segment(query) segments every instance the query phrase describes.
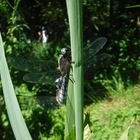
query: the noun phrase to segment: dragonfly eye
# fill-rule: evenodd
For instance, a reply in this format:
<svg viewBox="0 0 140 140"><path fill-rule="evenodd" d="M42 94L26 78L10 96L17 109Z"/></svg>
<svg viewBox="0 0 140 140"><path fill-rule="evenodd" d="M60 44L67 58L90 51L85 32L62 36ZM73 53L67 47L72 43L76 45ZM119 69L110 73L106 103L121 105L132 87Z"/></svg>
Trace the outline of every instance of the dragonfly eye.
<svg viewBox="0 0 140 140"><path fill-rule="evenodd" d="M63 48L62 47L61 52L62 55L66 54L67 50L67 48Z"/></svg>
<svg viewBox="0 0 140 140"><path fill-rule="evenodd" d="M69 48L62 48L61 50L61 54L64 55L68 54L68 56L71 52L71 49Z"/></svg>

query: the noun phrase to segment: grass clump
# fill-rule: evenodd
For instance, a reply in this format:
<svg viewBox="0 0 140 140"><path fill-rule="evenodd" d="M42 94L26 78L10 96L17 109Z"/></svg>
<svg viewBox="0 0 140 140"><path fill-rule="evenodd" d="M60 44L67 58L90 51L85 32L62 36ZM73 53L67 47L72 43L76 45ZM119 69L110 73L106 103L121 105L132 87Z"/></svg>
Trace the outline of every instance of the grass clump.
<svg viewBox="0 0 140 140"><path fill-rule="evenodd" d="M110 96L106 98L106 99L95 104L91 104L90 106L86 108L86 111L90 113L91 130L93 131L93 138L96 140L100 139L107 140L115 140L119 139L124 131L130 126L129 132L128 135L128 140L139 139L140 139L139 133L140 133L139 127L140 123L140 88L139 90L140 85L139 85L132 87L124 88L125 87L123 85L119 86L119 87L123 87L122 89L120 88L119 89L117 92L117 96L116 97L116 92L114 88L110 86L111 90L107 91ZM134 120L132 124L130 124L132 120Z"/></svg>

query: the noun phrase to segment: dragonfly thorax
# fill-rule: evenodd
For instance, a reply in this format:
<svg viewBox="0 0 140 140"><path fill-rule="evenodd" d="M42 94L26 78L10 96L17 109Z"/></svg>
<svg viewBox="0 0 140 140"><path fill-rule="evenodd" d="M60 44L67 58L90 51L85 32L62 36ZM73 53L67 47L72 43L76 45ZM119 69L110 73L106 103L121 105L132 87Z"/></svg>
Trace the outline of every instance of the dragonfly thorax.
<svg viewBox="0 0 140 140"><path fill-rule="evenodd" d="M69 73L71 63L69 59L66 58L62 55L61 54L58 60L58 69L63 77L65 75L68 73Z"/></svg>

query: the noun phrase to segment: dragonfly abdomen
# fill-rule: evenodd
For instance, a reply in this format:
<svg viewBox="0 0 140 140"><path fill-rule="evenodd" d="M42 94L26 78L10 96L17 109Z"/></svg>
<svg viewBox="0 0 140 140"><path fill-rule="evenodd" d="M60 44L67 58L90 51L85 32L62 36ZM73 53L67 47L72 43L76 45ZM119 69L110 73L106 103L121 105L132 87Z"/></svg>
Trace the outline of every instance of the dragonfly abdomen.
<svg viewBox="0 0 140 140"><path fill-rule="evenodd" d="M69 74L64 75L66 76L60 76L60 78L56 79L56 85L57 89L56 100L58 103L58 104L62 104L66 102L67 93L68 79L69 75L68 77Z"/></svg>

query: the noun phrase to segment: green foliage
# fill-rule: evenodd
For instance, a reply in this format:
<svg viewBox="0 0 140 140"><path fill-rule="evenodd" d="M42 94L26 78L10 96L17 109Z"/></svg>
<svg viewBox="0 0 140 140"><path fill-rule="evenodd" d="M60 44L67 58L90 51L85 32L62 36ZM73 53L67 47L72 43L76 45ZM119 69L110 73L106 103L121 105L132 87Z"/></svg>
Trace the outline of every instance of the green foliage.
<svg viewBox="0 0 140 140"><path fill-rule="evenodd" d="M124 81L129 81L127 80L135 82L138 80L139 70L139 54L140 56L139 49L140 40L139 38L135 38L135 36L137 36L138 31L137 27L134 27L128 26L125 28L118 31L117 30L118 27L117 26L114 28L115 30L113 39L110 44L110 47L105 47L108 48L108 53L113 55L112 60L111 68L109 68L113 71L119 71Z"/></svg>
<svg viewBox="0 0 140 140"><path fill-rule="evenodd" d="M133 119L127 128L122 134L120 138L120 140L128 140L128 136L129 130L134 120L135 119Z"/></svg>
<svg viewBox="0 0 140 140"><path fill-rule="evenodd" d="M130 127L129 132L128 138L131 140L132 139L139 139L139 132L138 125L140 120L140 116L139 112L140 112L139 108L140 102L139 90L138 87L136 87L129 90L124 91L125 96L121 96L121 95L117 97L116 96L100 102L94 105L92 105L88 108L87 109L88 112L90 112L90 116L92 125L91 126L93 133L93 138L96 140L96 139L113 140L119 139L123 132L129 126L131 121L134 119L135 119L131 125L131 129ZM136 120L135 118L136 116Z"/></svg>
<svg viewBox="0 0 140 140"><path fill-rule="evenodd" d="M125 8L129 5L133 5L137 3L135 2L127 1L122 4L120 1L115 2L113 1L107 2L109 1L95 1L87 0L83 2L84 14L84 24L83 28L84 32L84 43L86 44L92 40L96 37L100 35L106 36L110 41L108 45L104 50L113 56L112 63L109 68L104 68L100 67L94 71L95 75L99 77L99 73L107 73L115 70L113 69L119 69L124 80L131 80L135 81L138 80L139 70L139 47L140 42L138 38L136 38L139 30L135 23L134 17L138 16L135 11L130 11ZM41 1L35 0L37 1L29 1L26 5L24 1L15 1L14 4L10 4L14 7L14 11L7 2L2 1L1 5L1 9L8 21L3 21L0 25L6 25L7 37L7 48L6 52L11 52L13 49L13 53L18 53L20 52L22 47L24 51L30 48L31 44L26 42L31 42L32 39L37 39L37 31L41 30L41 26L47 27L49 34L49 41L51 45L53 41L53 48L56 50L69 45L69 36L68 21L67 16L66 10L65 2L49 2ZM4 12L6 8L10 11L4 14ZM103 65L102 63L96 67ZM52 12L53 9L57 9L56 10ZM19 48L16 50L13 48ZM56 55L57 50L54 54ZM37 52L40 50L38 48Z"/></svg>
<svg viewBox="0 0 140 140"><path fill-rule="evenodd" d="M125 95L125 93L126 87L129 85L125 85L124 81L122 79L121 75L117 73L115 73L113 77L112 75L112 79L109 80L109 79L104 80L106 79L101 80L102 85L107 89L107 95L111 96L114 95L122 95L120 96Z"/></svg>
<svg viewBox="0 0 140 140"><path fill-rule="evenodd" d="M135 1L105 1L85 0L83 3L83 13L84 46L91 43L95 37L104 36L108 38L108 43L101 52L113 55L109 64L104 61L93 65L94 73L93 78L90 82L86 80L86 89L85 93L90 92L92 95L93 101L97 101L92 110L95 109L93 115L91 110L91 116L95 116L94 117L92 124L95 139L109 139L114 140L119 139L124 130L129 126L129 122L134 118L133 114L137 115L136 119L129 130L129 139L139 139L139 108L139 89L136 93L136 96L131 95L132 91L130 84L134 84L139 81L140 59L140 50L139 52L140 40L138 37L139 33L139 27L138 23L139 15L139 4ZM1 20L0 27L3 36L5 36L5 48L7 57L11 56L22 57L32 60L52 60L56 62L59 54L62 47L68 47L70 43L69 36L68 20L65 1L41 1L37 0L33 1L25 1L15 0L14 2L10 1L0 0L0 16ZM34 139L63 139L64 134L64 114L62 110L51 112L51 115L45 112L37 100L33 99L35 95L43 94L42 92L38 93L39 90L44 90L55 94L55 90L46 85L42 86L38 84L31 84L23 83L22 77L26 73L11 68L11 63L9 63L12 79L16 87L16 91L21 94L23 90L25 95L31 95L30 100L26 100L18 94L18 99L23 110L24 115L28 124L30 132L32 133ZM3 97L0 98L1 103L0 126L0 138L7 139L14 139L10 126L3 102ZM104 114L105 110L100 110L100 105L104 102L116 104L117 97L121 102L121 95L127 99L125 107L110 111ZM37 42L38 38L37 32L41 30L42 25L48 28L49 38L46 48L43 48L41 43ZM107 95L107 101L101 101L103 95ZM26 103L30 106L28 109L24 106ZM104 117L100 119L103 113ZM40 69L44 69L45 65ZM87 100L88 104L89 100Z"/></svg>
<svg viewBox="0 0 140 140"><path fill-rule="evenodd" d="M32 89L32 92L28 90L28 87L24 84L20 85L15 88L17 97L19 102L20 107L22 111L22 113L26 121L26 123L33 138L35 140L41 139L42 140L47 139L52 140L56 139L61 140L63 140L64 136L65 118L65 112L66 114L65 106L62 106L58 108L51 108L47 109L48 106L44 106L44 104L39 100L38 99L36 95L36 87L33 91ZM3 132L0 136L6 139L10 139L9 138L14 140L14 137L12 133L6 112L3 101L3 99L0 95L1 103L0 105L2 113L0 120L2 122L0 127Z"/></svg>

